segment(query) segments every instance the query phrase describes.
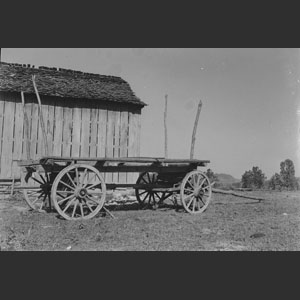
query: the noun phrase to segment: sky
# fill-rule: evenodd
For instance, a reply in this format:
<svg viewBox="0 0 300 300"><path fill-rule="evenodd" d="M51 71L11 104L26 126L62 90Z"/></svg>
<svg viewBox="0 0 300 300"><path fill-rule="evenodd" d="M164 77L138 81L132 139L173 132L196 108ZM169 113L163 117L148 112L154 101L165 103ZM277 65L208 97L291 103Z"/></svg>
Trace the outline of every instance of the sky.
<svg viewBox="0 0 300 300"><path fill-rule="evenodd" d="M120 76L129 83L137 97L148 104L142 111L141 148L141 156L164 157L164 109L165 95L168 94L168 158L189 158L192 134L198 104L201 98L203 104L197 131L194 158L212 161L208 166L216 173L226 173L240 179L244 172L257 165L268 178L280 170L280 162L288 158L295 163L296 176L300 176L300 50L293 48L127 48L2 48L1 59L6 62L30 64L37 66L59 67L107 75Z"/></svg>

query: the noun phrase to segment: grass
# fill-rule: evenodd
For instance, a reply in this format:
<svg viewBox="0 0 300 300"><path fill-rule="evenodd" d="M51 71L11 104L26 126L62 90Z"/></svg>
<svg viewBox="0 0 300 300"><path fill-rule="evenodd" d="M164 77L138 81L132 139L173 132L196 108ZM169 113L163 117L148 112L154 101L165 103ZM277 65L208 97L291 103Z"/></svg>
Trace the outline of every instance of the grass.
<svg viewBox="0 0 300 300"><path fill-rule="evenodd" d="M166 206L155 210L149 209L141 210L136 203L117 208L110 207L115 219L101 213L96 217L90 220L73 222L60 219L56 213L40 213L29 211L24 201L13 199L2 200L2 214L3 224L1 232L1 250L17 250L64 251L69 250L77 251L81 250L102 251L170 251L174 250L185 251L197 250L214 251L253 251L300 250L300 194L295 192L251 192L250 194L260 197L265 197L265 201L260 202L225 195L213 194L213 199L207 210L200 215L190 215L181 209L177 210L171 206Z"/></svg>

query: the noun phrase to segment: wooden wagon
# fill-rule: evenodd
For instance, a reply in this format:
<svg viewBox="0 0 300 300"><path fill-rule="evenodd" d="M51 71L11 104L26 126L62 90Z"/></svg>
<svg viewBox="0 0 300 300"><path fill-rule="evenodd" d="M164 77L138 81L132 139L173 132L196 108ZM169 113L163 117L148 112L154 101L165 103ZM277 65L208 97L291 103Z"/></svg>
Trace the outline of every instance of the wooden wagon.
<svg viewBox="0 0 300 300"><path fill-rule="evenodd" d="M98 214L105 204L107 190L111 190L121 187L130 187L135 189L136 197L141 206L158 204L171 197L179 198L182 205L189 214L198 214L203 212L207 207L211 199L212 189L208 177L198 169L204 166L210 161L193 159L172 159L141 157L107 158L90 158L58 157L50 156L37 160L22 160L17 163L23 168L22 187L27 204L34 210L50 210L54 207L61 217L68 220L89 219ZM105 183L105 176L107 172L113 173L132 172L139 172L140 174L135 184Z"/></svg>

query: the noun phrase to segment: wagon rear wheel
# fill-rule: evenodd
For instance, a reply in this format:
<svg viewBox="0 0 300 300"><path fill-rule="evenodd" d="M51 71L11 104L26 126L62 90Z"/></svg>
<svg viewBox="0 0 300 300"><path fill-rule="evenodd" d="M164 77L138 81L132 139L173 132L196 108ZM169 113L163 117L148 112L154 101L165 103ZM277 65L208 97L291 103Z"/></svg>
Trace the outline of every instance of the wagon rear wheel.
<svg viewBox="0 0 300 300"><path fill-rule="evenodd" d="M186 175L182 182L180 191L181 201L184 208L188 213L193 214L197 214L201 213L206 210L208 206L211 199L212 191L210 182L207 176L203 173L199 171L192 171Z"/></svg>
<svg viewBox="0 0 300 300"><path fill-rule="evenodd" d="M23 194L26 202L31 209L37 211L44 212L53 210L52 209L50 193L51 195L51 187L52 183L50 179L50 175L46 172L37 172L33 170L29 172L28 171L23 181L22 185L24 185Z"/></svg>
<svg viewBox="0 0 300 300"><path fill-rule="evenodd" d="M167 196L165 192L160 192L152 191L151 188L140 188L135 190L137 200L142 207L146 206L147 205L153 206L155 207L164 200ZM158 173L152 172L143 172L138 178L136 184L144 185L150 185L154 187L158 182Z"/></svg>
<svg viewBox="0 0 300 300"><path fill-rule="evenodd" d="M56 178L53 184L51 193L54 206L59 214L64 218L68 220L75 220L90 219L99 213L104 204L106 195L106 186L102 176L98 170L92 166L81 164L68 166L60 172Z"/></svg>

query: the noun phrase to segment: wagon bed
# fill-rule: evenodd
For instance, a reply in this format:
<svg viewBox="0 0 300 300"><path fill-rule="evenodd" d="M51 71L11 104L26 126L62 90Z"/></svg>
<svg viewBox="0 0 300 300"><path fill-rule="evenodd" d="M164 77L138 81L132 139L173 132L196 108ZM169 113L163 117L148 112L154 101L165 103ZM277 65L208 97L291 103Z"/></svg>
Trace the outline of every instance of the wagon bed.
<svg viewBox="0 0 300 300"><path fill-rule="evenodd" d="M47 156L37 160L23 160L18 162L19 166L23 168L22 185L26 201L32 209L45 210L46 208L51 209L53 204L58 213L65 219L90 219L100 211L105 202L106 191L122 187L130 187L135 189L137 199L141 206L154 206L171 197L175 198L178 194L185 210L190 213L201 213L206 209L211 197L211 188L209 180L205 174L197 168L207 166L210 160L186 159L171 159L151 157L92 158ZM118 173L127 172L141 173L135 183L105 183L105 173Z"/></svg>

